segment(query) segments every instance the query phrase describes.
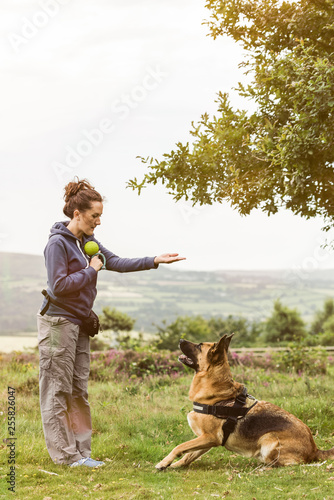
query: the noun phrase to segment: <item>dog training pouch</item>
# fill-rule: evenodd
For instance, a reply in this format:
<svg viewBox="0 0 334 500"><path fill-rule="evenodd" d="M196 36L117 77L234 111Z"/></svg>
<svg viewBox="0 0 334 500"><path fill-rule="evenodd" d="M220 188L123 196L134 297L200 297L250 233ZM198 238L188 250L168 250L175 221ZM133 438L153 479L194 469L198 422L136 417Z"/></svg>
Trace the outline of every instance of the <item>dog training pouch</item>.
<svg viewBox="0 0 334 500"><path fill-rule="evenodd" d="M83 332L92 337L93 337L99 333L100 328L100 324L99 319L95 312L91 310L89 317L85 319L82 319L82 324L81 328Z"/></svg>

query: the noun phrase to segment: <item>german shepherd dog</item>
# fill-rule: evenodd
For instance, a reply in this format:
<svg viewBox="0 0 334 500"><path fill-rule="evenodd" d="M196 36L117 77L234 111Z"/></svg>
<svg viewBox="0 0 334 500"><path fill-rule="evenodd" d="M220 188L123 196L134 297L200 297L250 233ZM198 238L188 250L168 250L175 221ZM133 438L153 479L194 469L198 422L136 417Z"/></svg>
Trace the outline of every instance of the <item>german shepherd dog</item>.
<svg viewBox="0 0 334 500"><path fill-rule="evenodd" d="M245 406L250 408L247 414L237 420L236 426L229 435L224 446L230 451L248 457L255 457L265 464L273 466L283 466L301 464L319 460L334 459L334 447L327 451L322 451L317 448L309 428L298 418L286 411L266 401L255 401L247 395ZM236 399L242 392L246 393L243 385L233 380L228 361L228 350L233 334L229 336L225 335L216 343L210 343L206 342L197 344L184 340L180 340L180 348L183 353L178 360L196 371L189 392L189 399L195 403L194 408L198 405L215 405L232 406ZM198 437L177 446L162 461L156 465L156 469L163 470L170 466L177 467L188 465L213 447L221 446L224 439L224 432L222 427L227 418L218 418L211 414L203 414L192 410L188 415L188 422L192 430ZM174 460L183 455L181 459L173 464Z"/></svg>

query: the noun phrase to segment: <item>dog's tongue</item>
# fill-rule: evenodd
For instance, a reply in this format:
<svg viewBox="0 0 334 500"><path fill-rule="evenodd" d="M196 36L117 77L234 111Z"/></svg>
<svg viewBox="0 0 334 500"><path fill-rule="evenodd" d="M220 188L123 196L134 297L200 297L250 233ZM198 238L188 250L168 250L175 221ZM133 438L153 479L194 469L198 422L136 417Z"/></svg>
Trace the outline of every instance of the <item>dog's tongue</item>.
<svg viewBox="0 0 334 500"><path fill-rule="evenodd" d="M193 364L193 361L185 355L183 354L181 355L180 355L178 359L179 359L180 362L189 364Z"/></svg>

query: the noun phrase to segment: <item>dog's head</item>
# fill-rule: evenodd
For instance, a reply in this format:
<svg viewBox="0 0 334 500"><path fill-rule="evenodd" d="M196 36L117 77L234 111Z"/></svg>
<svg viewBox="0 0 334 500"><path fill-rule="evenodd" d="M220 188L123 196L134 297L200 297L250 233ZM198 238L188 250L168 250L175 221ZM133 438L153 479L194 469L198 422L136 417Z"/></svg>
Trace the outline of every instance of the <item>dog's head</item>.
<svg viewBox="0 0 334 500"><path fill-rule="evenodd" d="M183 354L179 357L179 361L193 369L197 372L202 371L207 371L210 366L228 363L227 354L230 342L234 334L228 335L230 336L224 335L217 343L212 343L206 342L197 344L183 339L180 339L179 346Z"/></svg>

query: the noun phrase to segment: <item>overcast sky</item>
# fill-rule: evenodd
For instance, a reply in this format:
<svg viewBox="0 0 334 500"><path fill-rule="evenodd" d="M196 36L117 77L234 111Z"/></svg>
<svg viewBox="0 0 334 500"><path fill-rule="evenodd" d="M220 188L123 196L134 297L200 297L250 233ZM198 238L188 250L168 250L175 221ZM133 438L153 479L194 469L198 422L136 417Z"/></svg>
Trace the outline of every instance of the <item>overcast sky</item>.
<svg viewBox="0 0 334 500"><path fill-rule="evenodd" d="M306 221L287 212L269 218L258 211L244 218L226 204L193 208L186 202L175 203L161 186L150 186L139 196L125 186L132 177L141 178L146 170L137 156L152 156L160 158L174 147L177 141L188 141L192 121L197 121L204 112L215 113L217 91L229 91L244 77L238 67L243 55L239 47L227 39L212 40L202 20L209 18L209 11L204 8L205 0L39 0L2 0L1 29L1 135L1 153L2 157L0 251L42 254L52 223L66 218L62 215L64 185L76 175L88 179L106 198L102 223L94 235L111 250L121 256L143 256L175 251L187 257L187 261L173 265L188 270L314 268L333 267L334 256L318 249L324 237L321 219ZM233 92L232 101L237 105L244 105Z"/></svg>

